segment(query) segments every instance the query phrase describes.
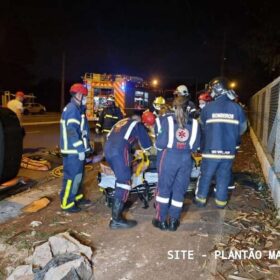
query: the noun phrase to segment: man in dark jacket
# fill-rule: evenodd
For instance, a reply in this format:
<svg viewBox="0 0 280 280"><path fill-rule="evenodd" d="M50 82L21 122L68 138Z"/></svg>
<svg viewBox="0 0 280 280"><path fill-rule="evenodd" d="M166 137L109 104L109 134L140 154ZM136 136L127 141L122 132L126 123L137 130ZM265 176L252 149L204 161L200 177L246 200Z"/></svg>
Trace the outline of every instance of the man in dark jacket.
<svg viewBox="0 0 280 280"><path fill-rule="evenodd" d="M226 206L228 198L228 187L230 183L232 173L231 170L233 162L241 136L246 131L247 125L246 118L242 108L232 100L233 91L229 90L224 79L220 78L216 78L209 83L211 96L214 100L202 109L200 119L203 132L202 162L201 169L201 176L199 180L198 187L194 201L199 206L205 206L210 185L213 177L215 176L216 180L216 187L215 200L217 208L223 208Z"/></svg>

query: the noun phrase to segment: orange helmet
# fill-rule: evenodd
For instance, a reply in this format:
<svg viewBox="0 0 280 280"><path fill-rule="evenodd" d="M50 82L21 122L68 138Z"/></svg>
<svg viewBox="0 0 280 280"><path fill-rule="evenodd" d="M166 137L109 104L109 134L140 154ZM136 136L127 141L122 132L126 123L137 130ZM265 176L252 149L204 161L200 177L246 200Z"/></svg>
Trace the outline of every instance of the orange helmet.
<svg viewBox="0 0 280 280"><path fill-rule="evenodd" d="M142 121L143 123L148 125L150 126L154 125L155 121L155 116L152 112L148 111L147 111L143 113L142 116Z"/></svg>
<svg viewBox="0 0 280 280"><path fill-rule="evenodd" d="M16 97L20 97L24 98L25 96L23 92L21 91L16 92L16 96L15 94Z"/></svg>
<svg viewBox="0 0 280 280"><path fill-rule="evenodd" d="M70 93L72 94L81 93L81 94L86 96L88 94L88 90L87 89L83 84L79 83L76 83L72 85L70 89Z"/></svg>

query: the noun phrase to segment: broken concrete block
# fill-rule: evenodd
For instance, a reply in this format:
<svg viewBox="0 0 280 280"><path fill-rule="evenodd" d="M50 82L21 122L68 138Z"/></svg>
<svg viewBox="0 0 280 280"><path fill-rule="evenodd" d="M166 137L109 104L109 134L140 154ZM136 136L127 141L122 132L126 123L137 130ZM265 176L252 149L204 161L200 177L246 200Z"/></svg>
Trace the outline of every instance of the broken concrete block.
<svg viewBox="0 0 280 280"><path fill-rule="evenodd" d="M49 243L47 242L35 248L35 250L32 257L32 264L36 267L44 268L43 267L53 258Z"/></svg>
<svg viewBox="0 0 280 280"><path fill-rule="evenodd" d="M92 258L92 251L90 247L83 245L77 240L71 236L68 232L65 232L49 238L49 243L54 256L67 253L80 253L84 254L90 261Z"/></svg>
<svg viewBox="0 0 280 280"><path fill-rule="evenodd" d="M80 257L79 259L68 262L57 267L53 267L48 270L44 277L44 280L77 280L81 279L86 280L92 280L93 278L93 270L88 260L84 257Z"/></svg>
<svg viewBox="0 0 280 280"><path fill-rule="evenodd" d="M8 280L32 280L34 278L32 270L32 266L30 265L20 265L22 266L18 266L7 279Z"/></svg>

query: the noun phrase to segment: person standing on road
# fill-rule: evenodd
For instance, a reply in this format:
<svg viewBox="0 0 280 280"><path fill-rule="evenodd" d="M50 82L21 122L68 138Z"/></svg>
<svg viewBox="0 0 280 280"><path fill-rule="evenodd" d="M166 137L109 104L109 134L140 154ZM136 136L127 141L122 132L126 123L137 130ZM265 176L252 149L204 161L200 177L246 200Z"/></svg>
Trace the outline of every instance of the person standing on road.
<svg viewBox="0 0 280 280"><path fill-rule="evenodd" d="M15 99L9 101L7 105L8 108L14 112L17 116L21 126L22 126L22 122L23 108L23 101L25 97L24 93L21 91L17 91L15 95Z"/></svg>
<svg viewBox="0 0 280 280"><path fill-rule="evenodd" d="M241 135L246 131L247 124L245 115L241 107L233 101L233 91L228 89L226 80L222 78L214 78L209 84L209 89L214 100L202 109L200 117L203 133L202 161L201 170L201 176L198 182L198 186L194 200L194 202L197 206L202 207L206 205L210 185L213 177L215 176L216 180L216 185L215 200L217 208L224 208L228 201L228 187L230 184L232 174L231 170L236 151L239 144Z"/></svg>
<svg viewBox="0 0 280 280"><path fill-rule="evenodd" d="M105 158L114 172L116 179L114 199L112 207L112 217L109 226L112 229L130 228L136 226L137 222L133 220L127 220L122 217L123 208L131 189L131 180L132 172L131 168L132 160L131 151L134 145L139 144L143 150L150 150L152 143L145 126L149 127L154 125L155 117L153 113L147 111L142 114L142 124L139 116L135 116L121 120L116 124L114 126L108 135L108 139L105 145Z"/></svg>
<svg viewBox="0 0 280 280"><path fill-rule="evenodd" d="M82 209L78 206L85 206L90 205L90 201L84 198L81 188L84 170L86 154L91 151L90 141L90 134L88 122L85 113L85 109L86 99L88 92L84 85L79 83L71 85L70 92L72 96L71 100L64 109L60 121L60 142L61 152L63 156L63 170L64 172L62 189L60 195L61 203L61 207L64 211L71 212L78 212Z"/></svg>
<svg viewBox="0 0 280 280"><path fill-rule="evenodd" d="M107 107L103 109L103 110L100 115L98 123L96 125L96 133L98 134L102 133L102 143L103 149L107 138L107 135L115 124L124 117L119 107L117 107L115 103L115 99L113 95L110 95L107 100Z"/></svg>
<svg viewBox="0 0 280 280"><path fill-rule="evenodd" d="M153 226L163 230L176 231L180 223L180 217L186 190L189 183L192 166L191 152L196 150L199 148L200 140L200 130L198 121L189 117L187 112L188 100L185 96L179 96L173 101L174 113L167 116L163 119L160 130L157 136L156 143L157 148L162 149L162 154L160 160L158 171L159 174L158 187L156 198L156 217L152 222ZM170 219L168 220L168 214Z"/></svg>

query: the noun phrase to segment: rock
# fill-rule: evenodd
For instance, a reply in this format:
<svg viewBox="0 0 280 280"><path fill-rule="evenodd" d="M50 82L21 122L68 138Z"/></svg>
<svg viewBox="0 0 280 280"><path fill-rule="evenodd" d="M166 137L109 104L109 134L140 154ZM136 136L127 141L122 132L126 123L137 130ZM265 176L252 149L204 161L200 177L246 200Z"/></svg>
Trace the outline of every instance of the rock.
<svg viewBox="0 0 280 280"><path fill-rule="evenodd" d="M31 280L35 277L33 277L32 266L30 265L21 265L20 267L19 265L7 279L8 280Z"/></svg>
<svg viewBox="0 0 280 280"><path fill-rule="evenodd" d="M83 245L77 240L71 236L68 232L66 232L50 237L49 239L49 243L54 256L67 253L80 253L84 254L90 261L92 258L92 251L90 247Z"/></svg>
<svg viewBox="0 0 280 280"><path fill-rule="evenodd" d="M52 254L50 247L49 242L47 242L35 248L35 250L32 257L32 264L36 267L38 267L43 268L52 258L53 257Z"/></svg>
<svg viewBox="0 0 280 280"><path fill-rule="evenodd" d="M57 267L53 267L49 269L47 273L45 275L44 280L81 280L79 279L88 280L92 280L93 278L93 271L91 266L89 262L86 258L81 256L79 259L68 262Z"/></svg>

